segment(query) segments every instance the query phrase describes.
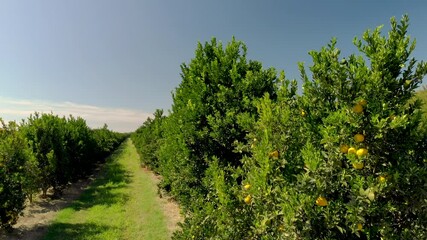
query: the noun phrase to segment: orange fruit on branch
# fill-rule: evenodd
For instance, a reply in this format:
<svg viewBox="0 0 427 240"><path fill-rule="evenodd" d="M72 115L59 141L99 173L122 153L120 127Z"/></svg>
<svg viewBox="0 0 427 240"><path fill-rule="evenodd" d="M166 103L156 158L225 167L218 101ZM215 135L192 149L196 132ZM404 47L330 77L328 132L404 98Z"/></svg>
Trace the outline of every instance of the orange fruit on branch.
<svg viewBox="0 0 427 240"><path fill-rule="evenodd" d="M356 104L353 108L353 112L357 113L358 114L364 113L363 112L363 106L359 104Z"/></svg>
<svg viewBox="0 0 427 240"><path fill-rule="evenodd" d="M348 150L348 154L356 154L356 149L352 147L351 146Z"/></svg>
<svg viewBox="0 0 427 240"><path fill-rule="evenodd" d="M246 204L250 204L252 202L252 198L251 195L247 195L244 199L244 201Z"/></svg>
<svg viewBox="0 0 427 240"><path fill-rule="evenodd" d="M368 154L368 150L365 148L361 148L357 150L356 155L359 157L363 157L367 155Z"/></svg>
<svg viewBox="0 0 427 240"><path fill-rule="evenodd" d="M340 152L343 153L348 153L349 147L348 145L344 144L345 145L341 145L340 148Z"/></svg>
<svg viewBox="0 0 427 240"><path fill-rule="evenodd" d="M359 143L364 141L365 138L363 134L356 134L354 137L355 142Z"/></svg>
<svg viewBox="0 0 427 240"><path fill-rule="evenodd" d="M277 159L279 157L279 153L276 149L275 151L269 153L269 157Z"/></svg>
<svg viewBox="0 0 427 240"><path fill-rule="evenodd" d="M354 168L358 170L363 169L364 165L363 162L356 162L352 164Z"/></svg>
<svg viewBox="0 0 427 240"><path fill-rule="evenodd" d="M362 99L357 103L362 106L366 106L367 105L367 101L364 99Z"/></svg>
<svg viewBox="0 0 427 240"><path fill-rule="evenodd" d="M316 200L316 205L320 206L324 207L322 206L327 206L328 204L327 199L321 196L319 196Z"/></svg>
<svg viewBox="0 0 427 240"><path fill-rule="evenodd" d="M301 116L304 117L306 116L306 112L303 110L301 110Z"/></svg>

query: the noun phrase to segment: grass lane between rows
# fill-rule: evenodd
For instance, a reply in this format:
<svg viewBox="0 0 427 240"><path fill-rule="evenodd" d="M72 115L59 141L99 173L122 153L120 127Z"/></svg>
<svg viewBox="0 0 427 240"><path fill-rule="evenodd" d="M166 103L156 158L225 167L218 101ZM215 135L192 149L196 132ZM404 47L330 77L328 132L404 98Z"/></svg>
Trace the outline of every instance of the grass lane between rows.
<svg viewBox="0 0 427 240"><path fill-rule="evenodd" d="M57 239L100 239L104 240L113 239L145 239L149 240L164 239L170 239L170 232L168 232L166 220L158 199L156 185L152 178L140 168L138 154L130 139L127 139L120 147L108 160L99 176L81 196L80 198L68 207L62 210L49 228L44 240Z"/></svg>

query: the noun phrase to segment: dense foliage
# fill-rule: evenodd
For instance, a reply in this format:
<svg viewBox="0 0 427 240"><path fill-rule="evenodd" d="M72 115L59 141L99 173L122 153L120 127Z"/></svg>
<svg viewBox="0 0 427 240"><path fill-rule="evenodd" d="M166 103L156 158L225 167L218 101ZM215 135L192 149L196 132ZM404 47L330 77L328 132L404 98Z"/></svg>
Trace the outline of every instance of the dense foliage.
<svg viewBox="0 0 427 240"><path fill-rule="evenodd" d="M70 183L86 176L93 170L94 166L115 149L124 139L125 135L112 132L105 127L101 129L91 130L82 118L75 118L71 116L67 118L62 118L52 114L41 114L35 113L19 125L14 122L2 123L3 126L0 131L0 228L11 230L11 226L16 222L25 205L26 197L32 202L32 196L40 191L45 198L48 189L52 188L55 196L60 195L65 186Z"/></svg>
<svg viewBox="0 0 427 240"><path fill-rule="evenodd" d="M300 68L303 83L302 94L298 94L297 82L286 79L283 73L278 77L273 69L263 70L260 63L246 60L246 46L233 39L225 49L215 41L198 46L195 57L189 65L182 65L182 82L174 94L172 110L167 118L158 114L154 119L147 122L132 136L139 149L143 149L142 161L156 169L164 178L163 185L184 205L186 217L181 230L174 235L176 239L427 239L427 129L422 114L420 100L413 100L415 90L427 73L427 64L409 57L416 46L407 34L408 17L404 16L400 22L391 18L391 29L386 37L381 34L381 27L366 31L361 39L355 39L354 43L362 54L341 57L334 38L327 47L309 53L314 61L309 74L301 63Z"/></svg>
<svg viewBox="0 0 427 240"><path fill-rule="evenodd" d="M217 162L222 166L239 166L242 153L234 151L235 142L244 142L248 123L247 119L253 122L255 118L256 109L253 102L267 92L274 95L275 89L276 72L272 69L263 70L260 62L246 60L246 47L243 43L233 39L225 48L213 38L212 41L203 45L199 44L195 52L196 57L187 65L182 64L182 80L173 97L174 101L171 114L166 118L162 117L161 111L157 113L154 119L147 122L137 131L133 138L145 164L149 164L161 173L163 180L162 184L166 189L170 189L173 195L181 200L181 204L188 208L195 199L203 199L206 192L203 183L205 172L212 162Z"/></svg>
<svg viewBox="0 0 427 240"><path fill-rule="evenodd" d="M2 128L0 128L0 221L0 229L10 230L12 224L15 224L18 218L19 214L24 208L24 203L26 196L27 185L29 186L27 177L32 175L32 171L35 171L35 159L25 139L18 129L18 125L11 123L7 125L2 120Z"/></svg>
<svg viewBox="0 0 427 240"><path fill-rule="evenodd" d="M165 118L163 115L163 110L157 110L154 114L154 118L148 118L141 127L140 126L132 136L133 143L135 145L141 160L141 164L144 166L149 167L154 171L158 173L159 171L159 160L156 153L157 149L159 149L163 133L162 123Z"/></svg>

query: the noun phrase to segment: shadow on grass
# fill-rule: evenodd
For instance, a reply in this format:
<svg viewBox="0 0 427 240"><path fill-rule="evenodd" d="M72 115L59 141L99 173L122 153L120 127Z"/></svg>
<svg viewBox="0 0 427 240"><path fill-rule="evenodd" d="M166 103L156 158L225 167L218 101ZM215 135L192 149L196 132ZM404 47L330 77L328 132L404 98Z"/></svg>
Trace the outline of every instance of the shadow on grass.
<svg viewBox="0 0 427 240"><path fill-rule="evenodd" d="M69 207L75 210L80 210L89 208L98 205L110 206L117 203L125 203L129 198L129 196L120 190L127 188L127 185L131 182L132 174L124 168L124 166L117 162L118 158L124 152L124 145L121 145L107 160L97 179L86 189L78 199L72 203Z"/></svg>
<svg viewBox="0 0 427 240"><path fill-rule="evenodd" d="M65 223L53 223L49 228L47 233L44 238L46 240L68 240L89 239L93 239L103 232L108 231L114 229L113 227L109 226L102 225L90 223L82 223L84 224L79 223L75 224Z"/></svg>

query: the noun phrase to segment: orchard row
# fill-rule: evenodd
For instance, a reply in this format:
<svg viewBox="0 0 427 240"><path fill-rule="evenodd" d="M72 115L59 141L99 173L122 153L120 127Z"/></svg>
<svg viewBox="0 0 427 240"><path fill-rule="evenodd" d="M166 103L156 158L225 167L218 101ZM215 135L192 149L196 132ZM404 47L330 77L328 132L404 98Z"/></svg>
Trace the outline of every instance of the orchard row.
<svg viewBox="0 0 427 240"><path fill-rule="evenodd" d="M94 167L112 152L126 136L108 130L106 125L100 129L90 129L82 118L75 118L71 116L67 118L49 114L42 114L36 113L20 124L13 122L5 123L1 120L0 136L0 229L12 230L12 225L16 223L25 206L25 199L32 201L33 195L42 192L42 197L46 197L48 189L52 189L55 196L61 195L62 191L70 182L74 182L89 175Z"/></svg>
<svg viewBox="0 0 427 240"><path fill-rule="evenodd" d="M366 31L361 38L353 41L361 54L342 57L334 39L319 51L310 51L313 62L308 75L303 64L299 65L303 91L298 91L297 80L287 80L283 72L278 75L274 68L263 69L261 62L246 59L247 48L243 43L234 39L225 46L215 40L197 46L194 59L181 66L182 82L174 92L172 109L166 117L160 109L131 136L144 163L163 176L162 186L176 198L184 209L186 218L180 231L174 234L175 239L427 239L427 135L426 120L422 118L421 102L414 99L415 90L427 73L427 64L416 60L410 56L415 48L415 42L407 35L408 17L404 16L399 22L392 18L389 34L382 34L381 27Z"/></svg>

